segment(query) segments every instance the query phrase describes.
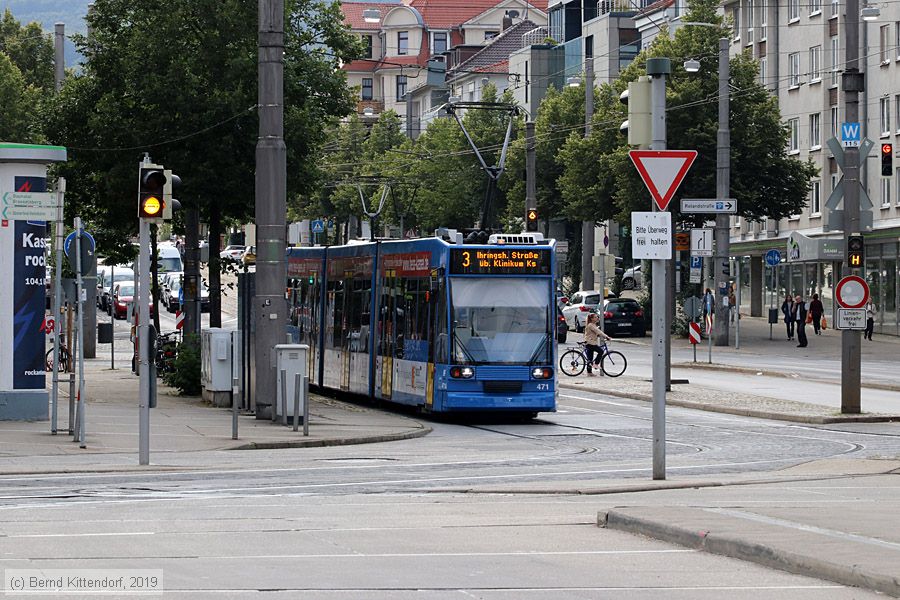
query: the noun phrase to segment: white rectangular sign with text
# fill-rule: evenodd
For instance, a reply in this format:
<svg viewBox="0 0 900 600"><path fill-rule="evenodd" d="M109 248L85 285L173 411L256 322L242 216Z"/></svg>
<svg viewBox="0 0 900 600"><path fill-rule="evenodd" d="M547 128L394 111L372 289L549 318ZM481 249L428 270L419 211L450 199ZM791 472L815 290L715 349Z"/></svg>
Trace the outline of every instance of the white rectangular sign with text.
<svg viewBox="0 0 900 600"><path fill-rule="evenodd" d="M672 259L672 223L671 212L633 212L631 216L632 222L632 253L634 259Z"/></svg>

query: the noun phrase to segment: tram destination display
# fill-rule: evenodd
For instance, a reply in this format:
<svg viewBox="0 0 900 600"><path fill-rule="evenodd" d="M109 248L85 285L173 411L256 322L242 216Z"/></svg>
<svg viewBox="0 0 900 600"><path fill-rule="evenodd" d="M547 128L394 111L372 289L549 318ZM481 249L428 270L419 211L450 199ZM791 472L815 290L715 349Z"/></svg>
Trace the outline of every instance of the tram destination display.
<svg viewBox="0 0 900 600"><path fill-rule="evenodd" d="M452 249L450 259L450 274L530 275L549 275L551 271L551 252L546 249L509 249L492 247L494 248L474 248Z"/></svg>

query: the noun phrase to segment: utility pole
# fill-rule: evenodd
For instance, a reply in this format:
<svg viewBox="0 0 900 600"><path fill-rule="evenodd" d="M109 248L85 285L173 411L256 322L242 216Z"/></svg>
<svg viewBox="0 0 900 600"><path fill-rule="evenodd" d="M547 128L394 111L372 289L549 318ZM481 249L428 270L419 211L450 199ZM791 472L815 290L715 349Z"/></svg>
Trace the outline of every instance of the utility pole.
<svg viewBox="0 0 900 600"><path fill-rule="evenodd" d="M665 448L666 435L665 408L670 348L670 333L667 327L668 318L667 291L669 287L671 260L653 260L652 277L652 419L653 453L652 474L653 480L664 480L666 476L665 467L666 463ZM670 58L649 58L646 67L647 73L651 78L651 150L666 150L666 77L671 71ZM652 210L657 211L655 203Z"/></svg>
<svg viewBox="0 0 900 600"><path fill-rule="evenodd" d="M195 343L200 344L199 337L201 327L200 316L200 290L199 239L199 210L195 203L191 202L188 206L185 215L184 280L182 284L183 296L183 305L178 308L184 313L183 334L197 336Z"/></svg>
<svg viewBox="0 0 900 600"><path fill-rule="evenodd" d="M595 241L595 222L593 218L582 222L582 279L581 290L593 290L594 284L593 260ZM593 115L593 103L594 75L593 58L589 57L585 59L585 138L590 135L590 126ZM601 313L603 305L602 298L604 294L602 281L601 283L601 301L600 305ZM602 327L602 320L600 326Z"/></svg>
<svg viewBox="0 0 900 600"><path fill-rule="evenodd" d="M61 90L64 82L65 66L64 50L65 28L64 23L58 22L55 25L54 50L55 89L57 93Z"/></svg>
<svg viewBox="0 0 900 600"><path fill-rule="evenodd" d="M259 0L258 61L258 90L259 134L256 148L255 213L257 235L256 248L256 293L253 300L256 304L255 359L255 379L256 418L269 420L276 395L276 373L273 347L284 339L287 311L284 289L286 277L285 259L286 199L286 148L283 136L284 18L284 0Z"/></svg>
<svg viewBox="0 0 900 600"><path fill-rule="evenodd" d="M526 212L537 208L536 191L536 157L535 134L535 124L533 120L529 120L525 122L526 164L526 185L525 208Z"/></svg>
<svg viewBox="0 0 900 600"><path fill-rule="evenodd" d="M864 76L859 70L859 21L860 13L858 0L847 0L845 17L846 55L845 69L842 75L842 85L845 107L845 118L847 123L857 123L859 115L858 93L864 89ZM861 376L860 367L861 359L860 334L858 330L843 329L841 333L842 346L841 363L841 412L845 414L857 414L861 412ZM843 178L845 182L844 189L844 240L846 249L850 235L860 232L860 162L859 149L855 147L845 147L844 152ZM854 274L855 269L851 269L845 258L842 273L843 277Z"/></svg>
<svg viewBox="0 0 900 600"><path fill-rule="evenodd" d="M728 199L730 195L730 133L729 116L730 104L728 38L719 38L718 89L718 117L716 179L716 200ZM729 312L728 299L730 244L729 231L730 217L726 214L717 214L715 218L715 251L714 278L718 295L714 290L715 300L715 315L714 332L716 346L729 346Z"/></svg>

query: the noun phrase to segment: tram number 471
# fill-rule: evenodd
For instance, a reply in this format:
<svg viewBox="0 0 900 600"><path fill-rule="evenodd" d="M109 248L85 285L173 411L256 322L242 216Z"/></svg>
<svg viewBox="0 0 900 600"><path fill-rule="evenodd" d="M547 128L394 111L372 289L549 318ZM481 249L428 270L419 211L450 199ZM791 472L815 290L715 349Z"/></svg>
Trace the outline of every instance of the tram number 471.
<svg viewBox="0 0 900 600"><path fill-rule="evenodd" d="M536 386L538 391L549 391L550 389L550 384L546 383L540 383Z"/></svg>

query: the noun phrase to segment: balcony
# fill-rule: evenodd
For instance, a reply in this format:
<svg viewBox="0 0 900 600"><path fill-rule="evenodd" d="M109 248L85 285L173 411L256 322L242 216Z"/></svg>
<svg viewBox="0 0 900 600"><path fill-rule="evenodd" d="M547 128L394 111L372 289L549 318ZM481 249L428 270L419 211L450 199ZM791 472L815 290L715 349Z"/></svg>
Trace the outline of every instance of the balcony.
<svg viewBox="0 0 900 600"><path fill-rule="evenodd" d="M356 112L360 114L364 113L365 109L371 108L374 114L379 114L384 111L384 100L372 100L359 100L357 103L357 108Z"/></svg>

